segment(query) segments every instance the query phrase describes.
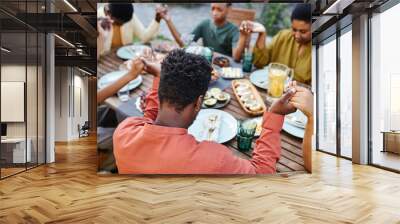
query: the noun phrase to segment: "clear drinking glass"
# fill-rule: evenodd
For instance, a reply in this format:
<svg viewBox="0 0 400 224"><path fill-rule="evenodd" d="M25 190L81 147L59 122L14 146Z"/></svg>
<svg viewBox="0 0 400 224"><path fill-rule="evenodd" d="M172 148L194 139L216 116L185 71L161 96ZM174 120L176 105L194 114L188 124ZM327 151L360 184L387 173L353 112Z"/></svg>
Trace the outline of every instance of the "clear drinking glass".
<svg viewBox="0 0 400 224"><path fill-rule="evenodd" d="M292 79L293 75L292 69L291 69L285 65L277 63L272 63L269 65L268 84L268 96L272 98L279 98L283 95L285 87L287 86Z"/></svg>

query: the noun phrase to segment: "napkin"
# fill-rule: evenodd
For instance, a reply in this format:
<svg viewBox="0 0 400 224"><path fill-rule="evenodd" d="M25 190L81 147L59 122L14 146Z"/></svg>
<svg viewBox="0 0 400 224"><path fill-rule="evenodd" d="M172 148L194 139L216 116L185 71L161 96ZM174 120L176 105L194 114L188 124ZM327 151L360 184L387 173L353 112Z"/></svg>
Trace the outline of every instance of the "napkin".
<svg viewBox="0 0 400 224"><path fill-rule="evenodd" d="M221 120L221 116L218 114L210 114L206 116L204 120L204 129L202 134L200 138L202 142L203 141L211 141L218 142L219 136L219 132ZM211 126L214 126L215 128L213 132L209 135L210 132L209 131ZM216 120L214 121L210 121L209 118L213 116L216 116Z"/></svg>

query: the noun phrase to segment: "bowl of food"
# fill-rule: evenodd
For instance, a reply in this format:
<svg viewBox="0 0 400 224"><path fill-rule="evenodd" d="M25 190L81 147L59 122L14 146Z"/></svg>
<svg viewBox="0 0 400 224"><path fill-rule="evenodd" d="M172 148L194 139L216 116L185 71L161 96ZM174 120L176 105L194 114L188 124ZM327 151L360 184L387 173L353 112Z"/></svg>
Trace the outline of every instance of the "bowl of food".
<svg viewBox="0 0 400 224"><path fill-rule="evenodd" d="M228 67L230 64L230 62L228 58L223 56L218 56L214 58L213 63L213 64L217 65L221 67Z"/></svg>
<svg viewBox="0 0 400 224"><path fill-rule="evenodd" d="M223 91L219 88L215 87L213 89L212 87L209 91L211 95L215 98Z"/></svg>
<svg viewBox="0 0 400 224"><path fill-rule="evenodd" d="M233 92L242 108L249 114L254 116L263 114L266 109L266 107L259 93L253 85L248 80L244 79L240 80L233 80L232 82L232 86Z"/></svg>
<svg viewBox="0 0 400 224"><path fill-rule="evenodd" d="M212 96L210 92L208 91L207 91L204 97L204 101L205 100L212 98Z"/></svg>
<svg viewBox="0 0 400 224"><path fill-rule="evenodd" d="M226 102L229 98L229 94L224 92L219 93L216 97L217 101L221 103Z"/></svg>
<svg viewBox="0 0 400 224"><path fill-rule="evenodd" d="M222 89L216 88L212 88L206 92L204 96L204 100L202 106L202 108L212 108L216 109L225 107L229 102L231 98L230 94L221 90Z"/></svg>
<svg viewBox="0 0 400 224"><path fill-rule="evenodd" d="M204 105L208 107L212 107L216 105L217 101L218 100L214 98L210 98L204 101Z"/></svg>

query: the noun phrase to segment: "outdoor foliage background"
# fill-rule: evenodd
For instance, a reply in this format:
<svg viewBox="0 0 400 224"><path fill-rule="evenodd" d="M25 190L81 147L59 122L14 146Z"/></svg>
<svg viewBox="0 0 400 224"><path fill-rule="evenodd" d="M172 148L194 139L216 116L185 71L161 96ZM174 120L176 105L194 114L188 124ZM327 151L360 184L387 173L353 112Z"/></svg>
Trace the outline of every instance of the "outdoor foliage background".
<svg viewBox="0 0 400 224"><path fill-rule="evenodd" d="M233 7L236 7L256 10L256 21L257 21L265 25L269 37L273 36L282 29L289 28L290 26L290 17L294 4L282 3L233 3ZM191 32L198 23L205 19L210 18L210 3L167 3L173 21L181 34ZM144 25L148 25L154 17L154 10L157 4L153 3L134 3L135 13ZM160 33L159 38L174 39L163 21L160 28ZM102 2L97 5L100 6Z"/></svg>

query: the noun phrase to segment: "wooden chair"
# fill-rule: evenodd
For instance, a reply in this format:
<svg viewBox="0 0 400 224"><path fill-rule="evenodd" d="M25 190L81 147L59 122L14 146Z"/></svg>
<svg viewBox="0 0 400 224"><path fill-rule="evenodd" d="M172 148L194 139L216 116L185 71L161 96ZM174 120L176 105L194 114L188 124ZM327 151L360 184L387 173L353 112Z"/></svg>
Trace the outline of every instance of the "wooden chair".
<svg viewBox="0 0 400 224"><path fill-rule="evenodd" d="M256 10L237 8L231 8L231 9L227 17L227 20L233 23L238 26L240 26L241 22L245 20L249 20L253 21L255 20Z"/></svg>
<svg viewBox="0 0 400 224"><path fill-rule="evenodd" d="M227 17L227 20L239 27L242 21L247 20L254 21L255 19L256 12L255 10L239 8L231 8L231 9ZM246 43L246 47L249 47L250 43L250 39L248 39Z"/></svg>

